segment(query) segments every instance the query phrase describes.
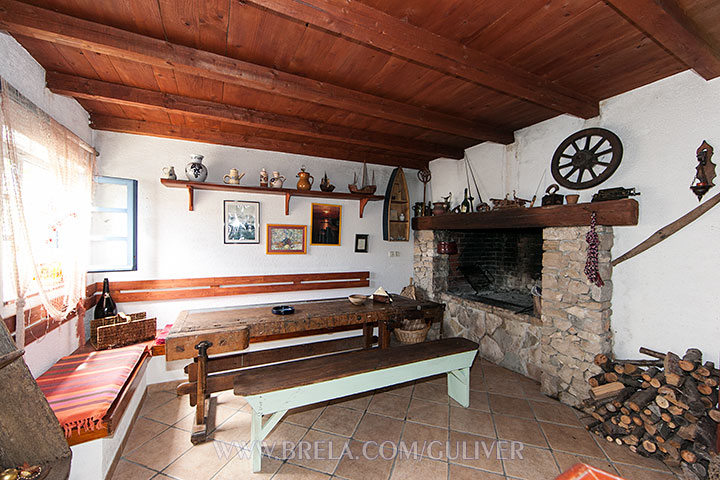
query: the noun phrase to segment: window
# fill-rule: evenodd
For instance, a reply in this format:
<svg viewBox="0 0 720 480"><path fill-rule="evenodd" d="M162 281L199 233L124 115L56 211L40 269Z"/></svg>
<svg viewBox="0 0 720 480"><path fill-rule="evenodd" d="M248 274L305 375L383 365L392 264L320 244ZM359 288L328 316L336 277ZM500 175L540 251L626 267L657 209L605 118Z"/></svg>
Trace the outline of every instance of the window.
<svg viewBox="0 0 720 480"><path fill-rule="evenodd" d="M93 206L91 212L90 263L89 272L131 271L137 269L137 180L100 176L95 176L94 181Z"/></svg>

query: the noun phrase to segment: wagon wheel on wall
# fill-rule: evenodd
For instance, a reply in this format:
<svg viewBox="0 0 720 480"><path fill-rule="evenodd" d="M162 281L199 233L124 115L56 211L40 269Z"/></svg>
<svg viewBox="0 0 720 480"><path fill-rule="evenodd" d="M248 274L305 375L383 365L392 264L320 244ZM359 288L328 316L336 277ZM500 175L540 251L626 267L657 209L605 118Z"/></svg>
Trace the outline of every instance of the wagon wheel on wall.
<svg viewBox="0 0 720 480"><path fill-rule="evenodd" d="M567 188L580 190L595 187L609 178L617 169L622 159L623 149L620 139L611 131L601 128L590 128L576 132L564 140L556 150L553 156L551 166L552 174L557 183Z"/></svg>

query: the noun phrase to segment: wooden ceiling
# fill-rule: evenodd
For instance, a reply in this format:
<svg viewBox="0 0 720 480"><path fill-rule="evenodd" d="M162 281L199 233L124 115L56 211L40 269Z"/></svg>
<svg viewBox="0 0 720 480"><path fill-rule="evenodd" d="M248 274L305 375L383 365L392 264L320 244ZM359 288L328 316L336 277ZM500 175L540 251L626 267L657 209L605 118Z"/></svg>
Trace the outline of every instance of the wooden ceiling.
<svg viewBox="0 0 720 480"><path fill-rule="evenodd" d="M51 91L75 97L89 113L95 129L184 139L356 161L419 168L438 157L462 158L464 149L484 141L512 143L514 131L566 112L586 119L598 115L598 101L693 67L706 80L720 75L720 3L715 0L80 0L0 0L0 27L13 35L48 72L47 83Z"/></svg>

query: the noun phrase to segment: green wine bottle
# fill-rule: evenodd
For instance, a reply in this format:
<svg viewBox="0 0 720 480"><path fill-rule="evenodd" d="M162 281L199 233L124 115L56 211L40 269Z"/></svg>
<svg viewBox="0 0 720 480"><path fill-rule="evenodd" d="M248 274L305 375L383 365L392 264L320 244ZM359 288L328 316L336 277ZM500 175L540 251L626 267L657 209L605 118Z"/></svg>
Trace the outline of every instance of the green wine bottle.
<svg viewBox="0 0 720 480"><path fill-rule="evenodd" d="M465 188L464 193L464 199L461 204L460 207L460 213L471 213L472 211L472 204L468 196L468 190L469 189Z"/></svg>

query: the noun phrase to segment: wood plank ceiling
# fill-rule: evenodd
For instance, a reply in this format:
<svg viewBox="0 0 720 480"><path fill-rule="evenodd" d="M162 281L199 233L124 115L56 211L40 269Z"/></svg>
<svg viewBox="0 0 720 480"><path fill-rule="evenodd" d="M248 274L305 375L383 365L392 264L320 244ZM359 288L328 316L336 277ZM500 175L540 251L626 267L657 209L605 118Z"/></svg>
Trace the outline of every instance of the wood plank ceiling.
<svg viewBox="0 0 720 480"><path fill-rule="evenodd" d="M48 72L47 81L50 90L75 97L91 115L93 129L184 139L347 160L419 168L438 157L462 158L464 148L486 141L512 143L514 131L565 112L587 119L598 114L598 101L693 67L706 80L720 75L720 5L714 0L125 0L0 0L0 27L13 35Z"/></svg>

